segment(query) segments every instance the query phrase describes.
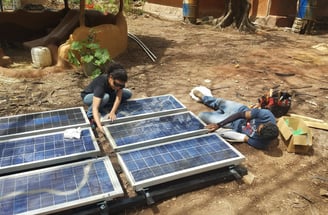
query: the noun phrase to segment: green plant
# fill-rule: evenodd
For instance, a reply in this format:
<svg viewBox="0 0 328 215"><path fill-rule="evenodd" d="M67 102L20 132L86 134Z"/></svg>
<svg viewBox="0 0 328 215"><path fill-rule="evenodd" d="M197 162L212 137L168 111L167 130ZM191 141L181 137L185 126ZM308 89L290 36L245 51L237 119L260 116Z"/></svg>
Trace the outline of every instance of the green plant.
<svg viewBox="0 0 328 215"><path fill-rule="evenodd" d="M111 58L109 53L107 49L103 48L101 48L99 44L95 39L96 32L92 29L91 29L87 39L80 41L73 41L68 51L68 61L73 64L77 66L83 66L92 64L94 67L93 71L91 71L91 76L94 78L101 74L101 68L107 63L111 61ZM85 71L87 75L89 74Z"/></svg>

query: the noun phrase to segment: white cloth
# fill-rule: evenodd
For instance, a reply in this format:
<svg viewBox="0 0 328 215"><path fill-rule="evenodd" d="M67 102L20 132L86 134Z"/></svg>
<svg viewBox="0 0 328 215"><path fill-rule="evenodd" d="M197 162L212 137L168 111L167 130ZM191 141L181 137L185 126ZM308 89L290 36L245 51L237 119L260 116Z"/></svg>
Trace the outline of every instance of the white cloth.
<svg viewBox="0 0 328 215"><path fill-rule="evenodd" d="M80 128L76 128L66 129L64 132L64 139L80 139L81 135L81 128L79 127Z"/></svg>
<svg viewBox="0 0 328 215"><path fill-rule="evenodd" d="M100 117L100 121L103 122L107 120L108 120L108 118L109 114L107 114L105 115Z"/></svg>
<svg viewBox="0 0 328 215"><path fill-rule="evenodd" d="M189 94L193 100L194 100L198 102L202 101L197 97L194 95L194 91L196 90L200 91L203 95L204 96L213 96L210 89L209 89L204 86L197 86L199 87L194 87Z"/></svg>

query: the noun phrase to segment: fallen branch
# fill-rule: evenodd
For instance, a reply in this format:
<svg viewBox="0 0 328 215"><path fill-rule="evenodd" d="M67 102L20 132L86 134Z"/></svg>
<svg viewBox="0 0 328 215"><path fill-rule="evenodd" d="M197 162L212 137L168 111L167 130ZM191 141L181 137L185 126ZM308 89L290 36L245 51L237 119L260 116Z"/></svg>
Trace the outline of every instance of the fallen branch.
<svg viewBox="0 0 328 215"><path fill-rule="evenodd" d="M298 193L294 191L293 192L293 193L301 197L306 200L312 204L314 204L314 201L309 198L306 196L302 194Z"/></svg>
<svg viewBox="0 0 328 215"><path fill-rule="evenodd" d="M328 130L328 123L315 122L309 121L305 121L305 124L310 127L319 129Z"/></svg>
<svg viewBox="0 0 328 215"><path fill-rule="evenodd" d="M328 197L328 191L324 189L321 188L320 190L320 194L321 196L325 196Z"/></svg>
<svg viewBox="0 0 328 215"><path fill-rule="evenodd" d="M43 82L39 81L36 81L32 82L32 84L46 84Z"/></svg>
<svg viewBox="0 0 328 215"><path fill-rule="evenodd" d="M301 118L301 119L309 121L321 122L325 122L323 120L310 117L296 114L290 114L291 117Z"/></svg>
<svg viewBox="0 0 328 215"><path fill-rule="evenodd" d="M321 180L326 181L328 182L328 178L321 176L313 176L312 178Z"/></svg>
<svg viewBox="0 0 328 215"><path fill-rule="evenodd" d="M209 90L213 91L221 89L230 88L230 86L221 86L223 87L212 88Z"/></svg>
<svg viewBox="0 0 328 215"><path fill-rule="evenodd" d="M275 75L285 77L293 76L296 74L294 73L280 73L276 72Z"/></svg>
<svg viewBox="0 0 328 215"><path fill-rule="evenodd" d="M295 91L294 96L303 96L301 95L306 96L317 97L317 96L306 93L302 93L296 92Z"/></svg>
<svg viewBox="0 0 328 215"><path fill-rule="evenodd" d="M313 101L306 100L304 101L314 106L318 106L317 103Z"/></svg>
<svg viewBox="0 0 328 215"><path fill-rule="evenodd" d="M313 86L311 85L307 85L303 86L298 86L292 87L289 89L299 89L310 88Z"/></svg>

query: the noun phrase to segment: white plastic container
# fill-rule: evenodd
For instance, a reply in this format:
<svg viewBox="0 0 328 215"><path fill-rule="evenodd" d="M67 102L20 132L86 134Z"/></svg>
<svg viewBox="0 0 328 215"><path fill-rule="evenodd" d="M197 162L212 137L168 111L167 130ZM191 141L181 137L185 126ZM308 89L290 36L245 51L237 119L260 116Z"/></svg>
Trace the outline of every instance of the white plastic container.
<svg viewBox="0 0 328 215"><path fill-rule="evenodd" d="M38 47L33 47L31 50L31 54L32 58L33 66L37 68L49 66L53 65L52 64L51 52L50 52L49 48L40 46L36 46Z"/></svg>

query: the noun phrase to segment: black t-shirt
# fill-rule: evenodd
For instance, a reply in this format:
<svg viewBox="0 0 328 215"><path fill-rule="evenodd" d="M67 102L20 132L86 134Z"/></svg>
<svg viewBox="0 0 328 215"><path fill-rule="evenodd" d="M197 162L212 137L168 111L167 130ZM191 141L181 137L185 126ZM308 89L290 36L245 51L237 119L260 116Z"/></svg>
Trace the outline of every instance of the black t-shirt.
<svg viewBox="0 0 328 215"><path fill-rule="evenodd" d="M94 79L81 93L81 97L83 98L88 94L93 93L95 97L99 98L103 98L103 97L105 93L112 94L114 91L115 90L111 88L108 82L108 75L106 74L102 74Z"/></svg>

